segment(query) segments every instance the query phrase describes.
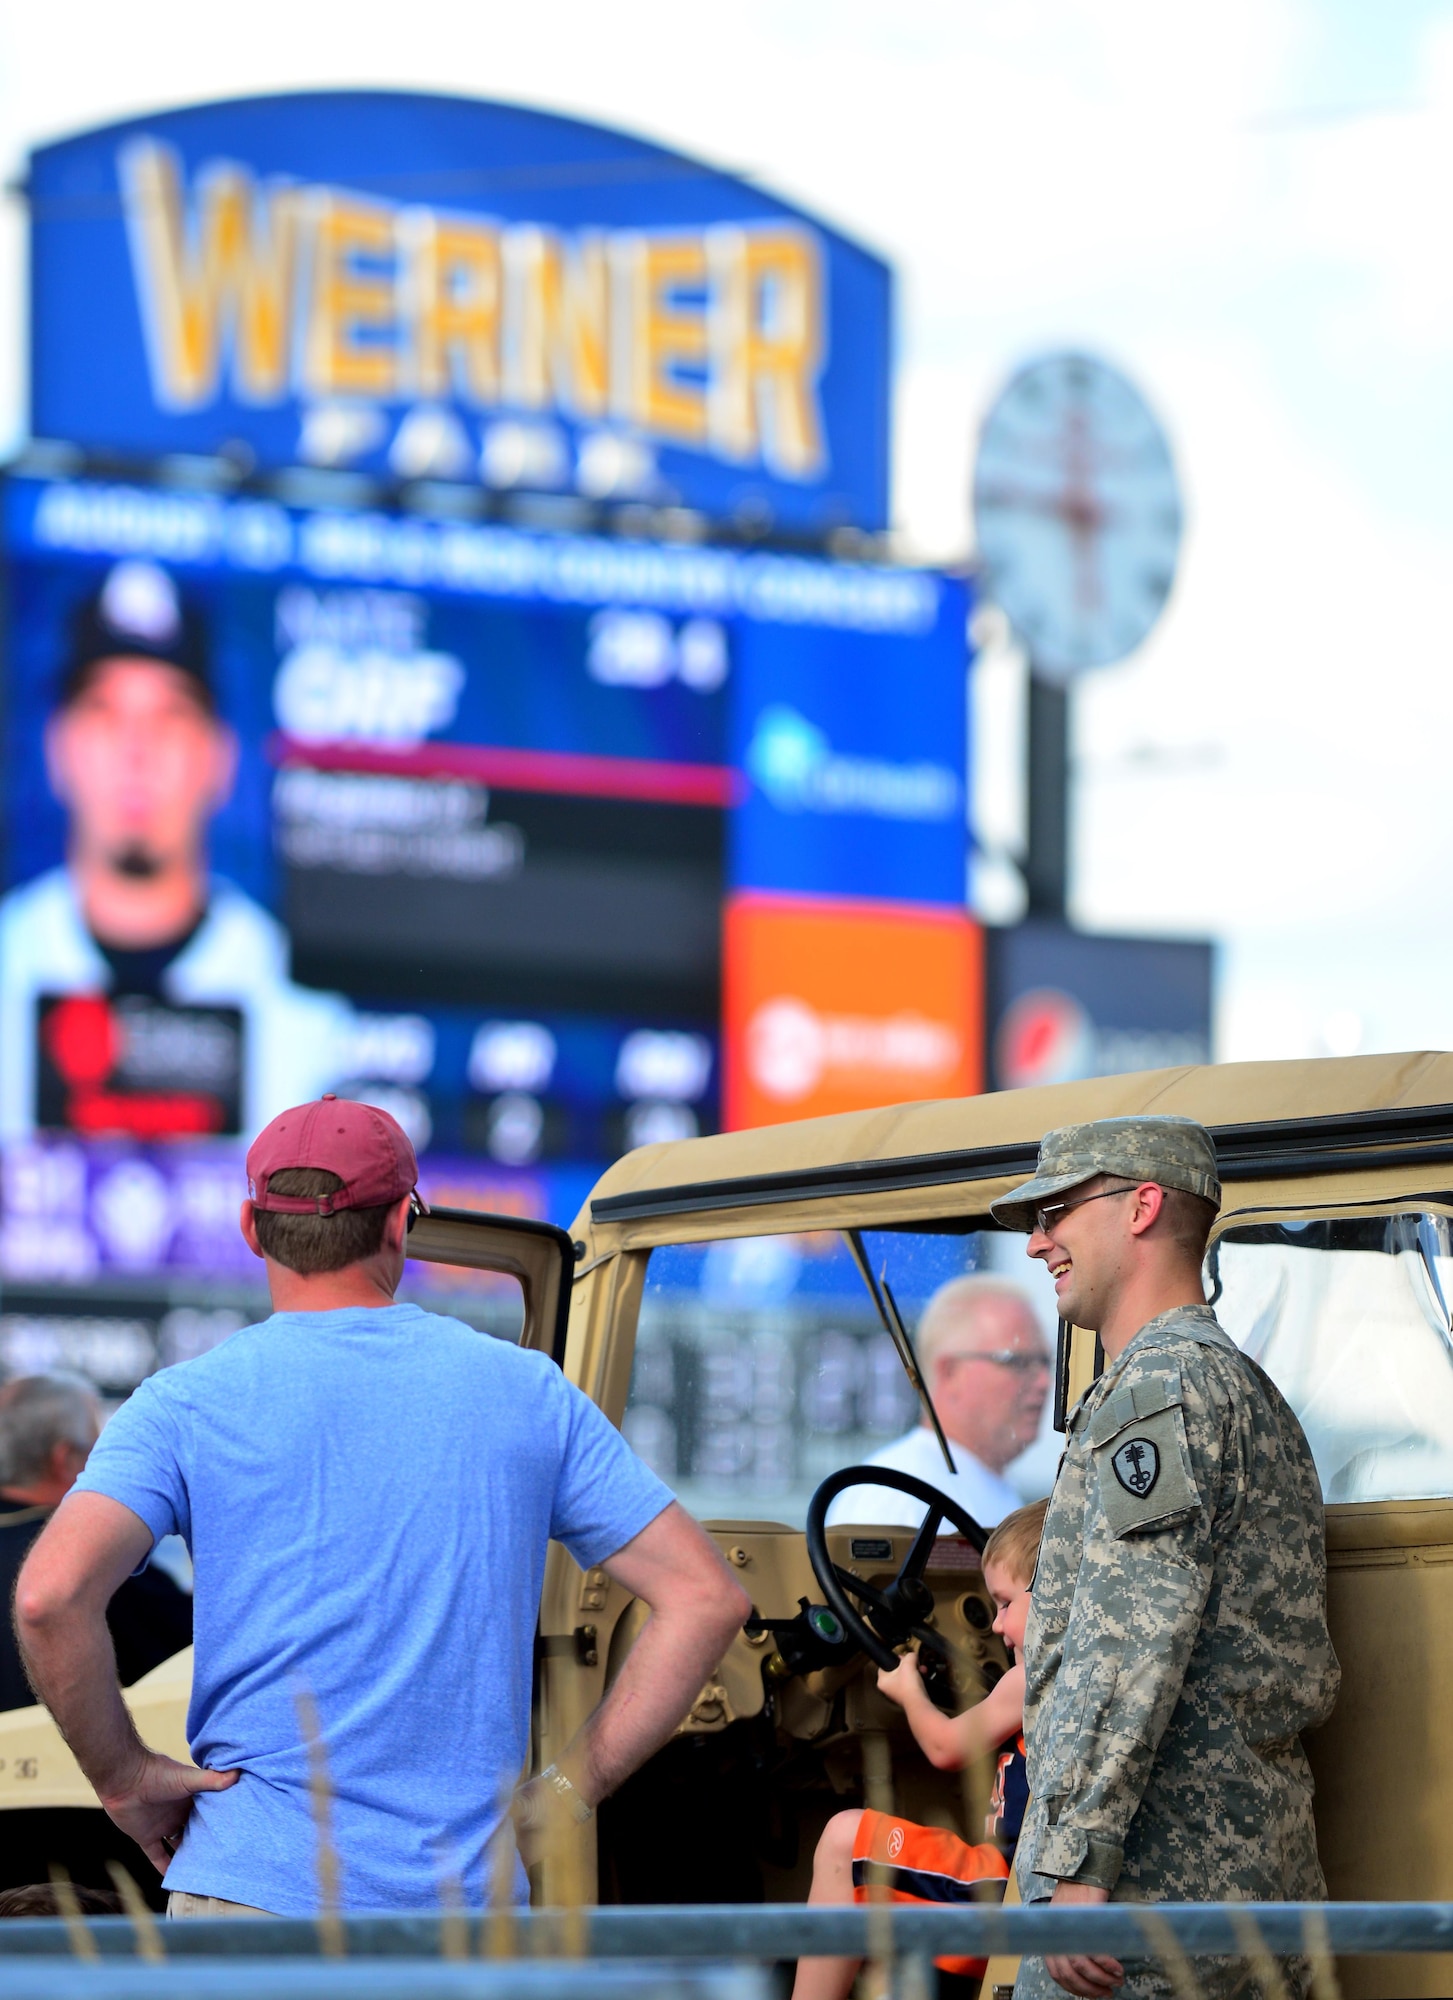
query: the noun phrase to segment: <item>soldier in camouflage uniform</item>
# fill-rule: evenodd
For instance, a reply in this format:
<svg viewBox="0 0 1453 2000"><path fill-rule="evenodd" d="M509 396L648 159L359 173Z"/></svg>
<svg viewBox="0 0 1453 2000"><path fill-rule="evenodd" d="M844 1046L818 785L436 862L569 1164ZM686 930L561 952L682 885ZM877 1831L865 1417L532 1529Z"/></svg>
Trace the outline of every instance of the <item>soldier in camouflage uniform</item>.
<svg viewBox="0 0 1453 2000"><path fill-rule="evenodd" d="M1323 1504L1311 1453L1296 1418L1268 1377L1236 1348L1204 1301L1200 1262L1221 1195L1210 1134L1187 1118L1114 1118L1047 1134L1034 1178L993 1205L998 1220L1030 1231L1028 1251L1054 1274L1062 1317L1099 1333L1107 1367L1073 1412L1042 1543L1024 1652L1030 1805L1015 1863L1024 1902L1313 1899L1326 1895L1314 1838L1311 1776L1298 1734L1329 1716L1340 1679L1326 1624ZM1058 2000L1057 1987L1083 1995L1161 1996L1174 1988L1156 1963L1081 1956L1024 1961L1015 2000ZM1208 2000L1259 1992L1245 1960L1196 1960L1196 1973ZM1284 1968L1292 1993L1306 1989L1306 1966L1295 1960Z"/></svg>

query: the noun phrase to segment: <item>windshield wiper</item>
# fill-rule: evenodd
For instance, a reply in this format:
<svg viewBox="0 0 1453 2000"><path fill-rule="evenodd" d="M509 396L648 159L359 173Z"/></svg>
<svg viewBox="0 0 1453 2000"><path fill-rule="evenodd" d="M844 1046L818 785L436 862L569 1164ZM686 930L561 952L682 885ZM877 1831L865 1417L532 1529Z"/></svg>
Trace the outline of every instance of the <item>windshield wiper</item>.
<svg viewBox="0 0 1453 2000"><path fill-rule="evenodd" d="M900 1361L932 1424L948 1470L955 1475L957 1468L945 1433L937 1413L887 1278L885 1266L880 1279L874 1278L859 1229L851 1228L842 1232L882 1324L890 1338Z"/></svg>

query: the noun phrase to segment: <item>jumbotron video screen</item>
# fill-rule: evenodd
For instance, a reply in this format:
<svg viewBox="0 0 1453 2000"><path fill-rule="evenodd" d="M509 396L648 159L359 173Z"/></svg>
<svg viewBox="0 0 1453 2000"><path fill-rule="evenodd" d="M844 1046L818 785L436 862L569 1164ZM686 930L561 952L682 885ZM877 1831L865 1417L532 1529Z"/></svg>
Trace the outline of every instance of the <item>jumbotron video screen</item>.
<svg viewBox="0 0 1453 2000"><path fill-rule="evenodd" d="M235 1230L246 1138L280 1107L330 1089L386 1105L416 1140L429 1198L568 1221L605 1163L633 1145L716 1129L722 1116L723 911L735 882L772 886L784 851L873 895L907 872L948 898L962 863L963 591L921 573L283 508L275 503L15 478L7 486L4 892L0 907L0 1143L3 1147L0 1360L12 1366L74 1361L119 1391L148 1347L188 1352L255 1311L261 1273ZM929 691L919 731L945 713L960 740L898 764L833 753L836 710L892 749L893 702L907 670ZM461 1303L489 1318L487 1290Z"/></svg>

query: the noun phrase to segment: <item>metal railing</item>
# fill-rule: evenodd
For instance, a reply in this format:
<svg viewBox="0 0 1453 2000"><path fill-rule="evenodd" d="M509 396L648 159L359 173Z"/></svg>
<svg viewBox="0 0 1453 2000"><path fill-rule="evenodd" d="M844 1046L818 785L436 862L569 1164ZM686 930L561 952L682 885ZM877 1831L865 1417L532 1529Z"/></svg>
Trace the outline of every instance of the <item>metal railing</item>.
<svg viewBox="0 0 1453 2000"><path fill-rule="evenodd" d="M752 1966L659 1967L588 1961L563 1962L463 1961L400 1958L339 1960L323 1958L182 1957L157 1964L126 1958L90 1963L46 1957L0 1957L0 1992L9 2000L772 2000L772 1980L765 1969Z"/></svg>
<svg viewBox="0 0 1453 2000"><path fill-rule="evenodd" d="M1330 1977L1334 1958L1355 1954L1453 1952L1453 1903L1225 1904L1115 1904L1093 1907L959 1905L932 1907L885 1904L817 1906L790 1904L598 1907L342 1917L326 1925L302 1918L207 1918L157 1922L148 1916L13 1920L0 1924L0 2000L47 1996L205 1995L221 2000L265 1987L270 2000L319 2000L323 1994L381 2000L545 1995L562 2000L765 2000L764 1976L750 1969L804 1956L859 1956L899 1970L919 1991L933 1957L1092 1953L1164 1963L1179 1993L1195 1992L1194 1959L1211 1954L1251 1960L1274 1993L1279 1959L1303 1955ZM271 1961L259 1983L259 1960Z"/></svg>

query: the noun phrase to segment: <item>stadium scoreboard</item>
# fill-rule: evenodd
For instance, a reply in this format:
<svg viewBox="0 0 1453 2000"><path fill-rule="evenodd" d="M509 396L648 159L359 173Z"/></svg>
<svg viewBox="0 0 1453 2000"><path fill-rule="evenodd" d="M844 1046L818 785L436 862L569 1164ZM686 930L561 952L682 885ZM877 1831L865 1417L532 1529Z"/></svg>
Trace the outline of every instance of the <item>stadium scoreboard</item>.
<svg viewBox="0 0 1453 2000"><path fill-rule="evenodd" d="M31 162L34 431L76 455L66 477L16 471L4 483L4 839L0 937L0 1366L73 1362L120 1392L148 1353L194 1353L251 1312L258 1281L234 1223L246 1137L282 1105L331 1088L385 1105L416 1139L428 1197L568 1221L605 1163L627 1147L701 1131L981 1087L981 936L966 912L968 585L959 578L794 548L886 521L890 274L870 252L757 189L617 133L496 105L345 92L187 108L57 143ZM537 528L458 498L482 493L694 511L703 539ZM298 504L298 463L371 480L387 505ZM251 478L188 484L196 454L222 454Z"/></svg>

